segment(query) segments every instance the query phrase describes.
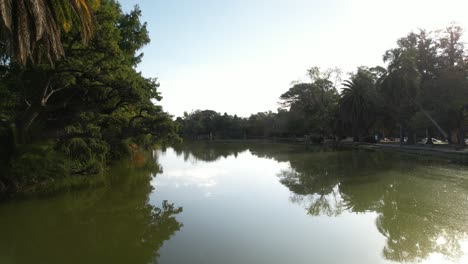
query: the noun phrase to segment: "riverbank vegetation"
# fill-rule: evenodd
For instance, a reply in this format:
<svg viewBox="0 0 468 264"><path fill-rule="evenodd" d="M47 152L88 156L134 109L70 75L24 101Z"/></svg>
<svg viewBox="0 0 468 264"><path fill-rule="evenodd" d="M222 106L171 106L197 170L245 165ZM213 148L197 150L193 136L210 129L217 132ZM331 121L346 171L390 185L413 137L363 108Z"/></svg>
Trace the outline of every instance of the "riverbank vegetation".
<svg viewBox="0 0 468 264"><path fill-rule="evenodd" d="M432 31L420 30L398 39L396 47L386 51L383 56L385 66L359 67L343 81L340 69L323 70L315 66L308 70L309 82L293 82L291 87L280 96L281 106L277 112L262 112L243 118L225 113L221 114L211 110L199 110L185 114L176 120L180 127L180 136L190 139L235 139L285 137L304 137L316 142L320 142L326 139L338 140L347 137L352 137L354 142L373 142L382 138L399 138L401 143L414 144L418 138L426 138L425 143L432 144L432 138L438 138L465 148L465 135L468 124L468 59L462 40L463 29L453 23L444 29Z"/></svg>
<svg viewBox="0 0 468 264"><path fill-rule="evenodd" d="M144 56L139 50L150 42L146 24L140 21L141 12L138 7L125 14L115 0L65 1L41 2L35 6L27 1L0 2L7 12L1 13L0 64L0 164L0 192L18 192L44 183L61 181L74 182L71 178L102 174L109 162L131 156L145 148L178 139L175 125L170 116L157 103L162 98L158 90L159 84L157 79L145 78L135 69Z"/></svg>
<svg viewBox="0 0 468 264"><path fill-rule="evenodd" d="M95 263L105 259L115 263L158 263L159 251L163 244L183 228L183 223L176 218L184 209L166 200L148 204L150 197L154 190L151 182L153 175L159 174L161 168L157 162L156 157L149 155L150 161L142 166L135 166L126 162L122 162L112 167L107 175L106 185L102 185L60 194L48 199L31 199L26 202L19 202L17 196L14 201L1 202L0 219L0 231L2 235L0 242L2 249L2 259L11 260L15 263L31 263L39 259L48 260L47 263ZM30 241L24 248L27 254L19 254L17 248L24 245L24 241ZM120 241L117 243L109 243L109 241ZM33 197L38 198L36 192ZM32 229L35 235L31 236Z"/></svg>

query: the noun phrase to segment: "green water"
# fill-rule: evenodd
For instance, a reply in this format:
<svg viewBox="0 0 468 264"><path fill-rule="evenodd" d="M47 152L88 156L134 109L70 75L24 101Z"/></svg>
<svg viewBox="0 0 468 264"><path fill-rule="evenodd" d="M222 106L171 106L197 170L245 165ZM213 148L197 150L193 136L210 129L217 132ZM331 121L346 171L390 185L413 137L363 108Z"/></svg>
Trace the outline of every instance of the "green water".
<svg viewBox="0 0 468 264"><path fill-rule="evenodd" d="M42 263L46 264L65 263L131 263L135 264L158 263L337 263L468 263L468 168L440 160L420 159L399 154L362 151L337 151L318 148L306 149L300 146L265 144L191 144L154 152L152 166L133 168L123 164L111 169L107 186L45 198L0 203L0 264Z"/></svg>

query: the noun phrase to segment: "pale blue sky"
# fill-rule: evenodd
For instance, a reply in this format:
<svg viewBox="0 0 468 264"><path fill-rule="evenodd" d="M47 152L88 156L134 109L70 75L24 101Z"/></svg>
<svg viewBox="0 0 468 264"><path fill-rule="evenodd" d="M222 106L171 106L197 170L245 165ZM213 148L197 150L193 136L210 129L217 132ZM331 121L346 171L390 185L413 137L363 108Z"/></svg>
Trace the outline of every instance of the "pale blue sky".
<svg viewBox="0 0 468 264"><path fill-rule="evenodd" d="M394 47L396 40L412 30L419 28L433 29L442 27L454 21L468 29L468 1L464 0L347 0L315 1L311 0L126 0L120 0L124 10L128 11L137 3L143 11L143 20L147 21L152 41L144 50L145 56L139 68L146 77L159 77L163 99L162 104L165 110L179 117L185 110L208 109L244 116L257 112L278 109L278 97L289 88L292 80L305 79L305 70L311 66L330 67L341 67L346 73L361 65L373 66L381 63L381 58L385 50Z"/></svg>

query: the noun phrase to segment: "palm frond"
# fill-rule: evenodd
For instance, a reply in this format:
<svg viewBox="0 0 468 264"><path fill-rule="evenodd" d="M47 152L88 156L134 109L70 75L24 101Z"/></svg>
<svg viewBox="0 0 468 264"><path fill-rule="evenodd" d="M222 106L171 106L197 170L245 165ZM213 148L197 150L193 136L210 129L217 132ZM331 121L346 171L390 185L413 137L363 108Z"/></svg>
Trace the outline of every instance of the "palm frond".
<svg viewBox="0 0 468 264"><path fill-rule="evenodd" d="M5 27L11 32L12 30L13 21L12 10L12 4L11 0L0 0L0 14L2 19L1 19Z"/></svg>
<svg viewBox="0 0 468 264"><path fill-rule="evenodd" d="M34 61L44 55L48 57L51 62L64 56L64 52L61 41L61 32L69 32L74 25L81 34L81 38L85 44L91 39L94 22L93 10L99 6L100 0L0 0L0 28L6 30L7 42L11 48L9 50L11 58L18 63L23 65L29 60Z"/></svg>
<svg viewBox="0 0 468 264"><path fill-rule="evenodd" d="M39 41L43 35L44 29L47 25L47 23L45 19L45 12L46 8L43 1L25 1L25 5L27 9L29 14L34 18L33 20L34 24L34 28L32 31L32 35L34 35L34 37L35 41Z"/></svg>

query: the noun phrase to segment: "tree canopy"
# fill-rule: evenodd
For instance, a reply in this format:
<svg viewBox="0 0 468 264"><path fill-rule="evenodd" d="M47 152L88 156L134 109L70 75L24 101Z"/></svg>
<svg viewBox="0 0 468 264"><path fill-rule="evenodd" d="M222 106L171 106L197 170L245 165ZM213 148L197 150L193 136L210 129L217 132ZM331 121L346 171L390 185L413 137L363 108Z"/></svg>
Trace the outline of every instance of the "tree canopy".
<svg viewBox="0 0 468 264"><path fill-rule="evenodd" d="M83 30L65 30L61 37L65 57L52 65L46 61L24 65L12 58L16 55L5 52L2 56L8 58L1 66L0 92L2 96L0 105L1 133L7 135L1 139L12 146L2 154L2 181L15 188L23 184L34 183L68 175L101 173L109 161L127 156L136 151L135 146L143 148L177 139L175 124L170 115L164 112L161 106L154 104L162 99L158 90L159 84L156 78L145 78L136 68L144 55L138 51L150 41L146 24L140 21L141 12L137 6L128 14L122 12L119 4L112 0L101 0L98 9L94 10L94 36L87 44L81 41ZM88 1L78 1L84 5Z"/></svg>

